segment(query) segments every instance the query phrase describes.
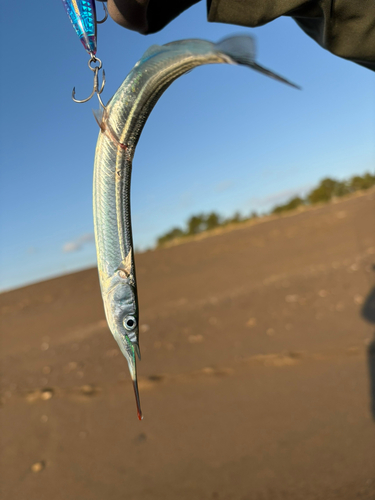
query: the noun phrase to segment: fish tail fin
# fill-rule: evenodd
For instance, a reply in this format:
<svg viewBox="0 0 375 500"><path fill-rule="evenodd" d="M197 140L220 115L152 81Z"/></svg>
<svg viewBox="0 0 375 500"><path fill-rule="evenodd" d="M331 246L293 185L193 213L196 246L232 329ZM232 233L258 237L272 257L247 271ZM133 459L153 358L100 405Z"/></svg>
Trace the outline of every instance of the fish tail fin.
<svg viewBox="0 0 375 500"><path fill-rule="evenodd" d="M224 39L215 44L215 49L229 58L231 63L243 65L247 66L276 80L291 86L300 90L300 87L281 76L268 69L263 67L255 62L256 54L256 48L254 38L248 35L236 35Z"/></svg>
<svg viewBox="0 0 375 500"><path fill-rule="evenodd" d="M216 50L228 56L235 63L244 65L251 66L255 63L256 51L255 41L254 38L248 35L233 35L235 36L228 37L221 40L217 43L215 45Z"/></svg>

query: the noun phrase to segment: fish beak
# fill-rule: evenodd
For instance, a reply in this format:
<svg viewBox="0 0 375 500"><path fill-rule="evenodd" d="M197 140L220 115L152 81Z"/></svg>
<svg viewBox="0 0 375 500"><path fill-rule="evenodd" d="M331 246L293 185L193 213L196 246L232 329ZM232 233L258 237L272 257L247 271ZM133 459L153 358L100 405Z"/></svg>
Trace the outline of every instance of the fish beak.
<svg viewBox="0 0 375 500"><path fill-rule="evenodd" d="M143 418L142 412L141 410L139 393L138 388L138 384L136 379L134 380L133 378L133 386L136 400L137 412L138 419L141 421Z"/></svg>
<svg viewBox="0 0 375 500"><path fill-rule="evenodd" d="M140 402L140 401L137 378L136 365L136 359L133 345L132 348L132 356L127 357L128 365L130 373L133 383L134 392L136 401L137 413L138 419L141 420L143 419Z"/></svg>
<svg viewBox="0 0 375 500"><path fill-rule="evenodd" d="M128 343L125 339L121 338L118 342L119 346L127 361L130 374L132 379L135 396L136 402L138 420L142 420L143 418L140 402L138 387L136 365L136 360L135 353L136 351L139 357L139 348L136 350L135 346L139 347L135 344Z"/></svg>

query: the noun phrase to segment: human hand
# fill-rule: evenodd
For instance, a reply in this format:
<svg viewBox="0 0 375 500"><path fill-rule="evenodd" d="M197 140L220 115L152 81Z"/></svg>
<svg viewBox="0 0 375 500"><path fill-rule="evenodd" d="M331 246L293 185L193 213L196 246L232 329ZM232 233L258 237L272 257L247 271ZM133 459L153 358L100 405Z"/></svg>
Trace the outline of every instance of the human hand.
<svg viewBox="0 0 375 500"><path fill-rule="evenodd" d="M114 21L125 28L144 34L150 34L161 30L171 21L185 10L196 3L201 0L108 0L107 3L109 14Z"/></svg>
<svg viewBox="0 0 375 500"><path fill-rule="evenodd" d="M115 22L126 28L143 34L147 33L148 24L147 19L147 10L150 0L108 0L107 3L108 13Z"/></svg>

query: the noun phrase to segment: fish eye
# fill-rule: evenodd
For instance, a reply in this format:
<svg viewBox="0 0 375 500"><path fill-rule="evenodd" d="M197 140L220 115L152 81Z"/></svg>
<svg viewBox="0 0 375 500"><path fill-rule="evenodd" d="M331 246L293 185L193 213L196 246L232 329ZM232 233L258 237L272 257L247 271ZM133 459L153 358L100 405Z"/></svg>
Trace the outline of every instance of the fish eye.
<svg viewBox="0 0 375 500"><path fill-rule="evenodd" d="M137 325L136 319L132 316L126 316L123 321L123 324L126 330L130 331L134 329Z"/></svg>

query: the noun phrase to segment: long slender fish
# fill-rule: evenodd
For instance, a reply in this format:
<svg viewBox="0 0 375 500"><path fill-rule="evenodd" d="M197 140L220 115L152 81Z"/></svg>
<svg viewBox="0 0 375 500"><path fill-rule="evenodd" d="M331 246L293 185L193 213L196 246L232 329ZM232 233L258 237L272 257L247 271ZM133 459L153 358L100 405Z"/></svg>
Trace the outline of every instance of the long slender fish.
<svg viewBox="0 0 375 500"><path fill-rule="evenodd" d="M123 354L127 360L136 398L138 418L142 419L137 381L136 362L136 353L140 359L139 340L139 317L130 210L130 189L132 162L136 146L145 123L154 106L162 94L175 79L197 66L205 64L218 63L240 64L247 66L281 82L298 87L282 77L258 65L255 61L255 48L253 39L248 36L233 36L215 44L207 41L193 39L173 42L162 46L151 46L136 64L123 83L107 105L98 120L101 129L96 148L94 172L94 191L93 196L95 233L99 276L102 296L108 325Z"/></svg>

